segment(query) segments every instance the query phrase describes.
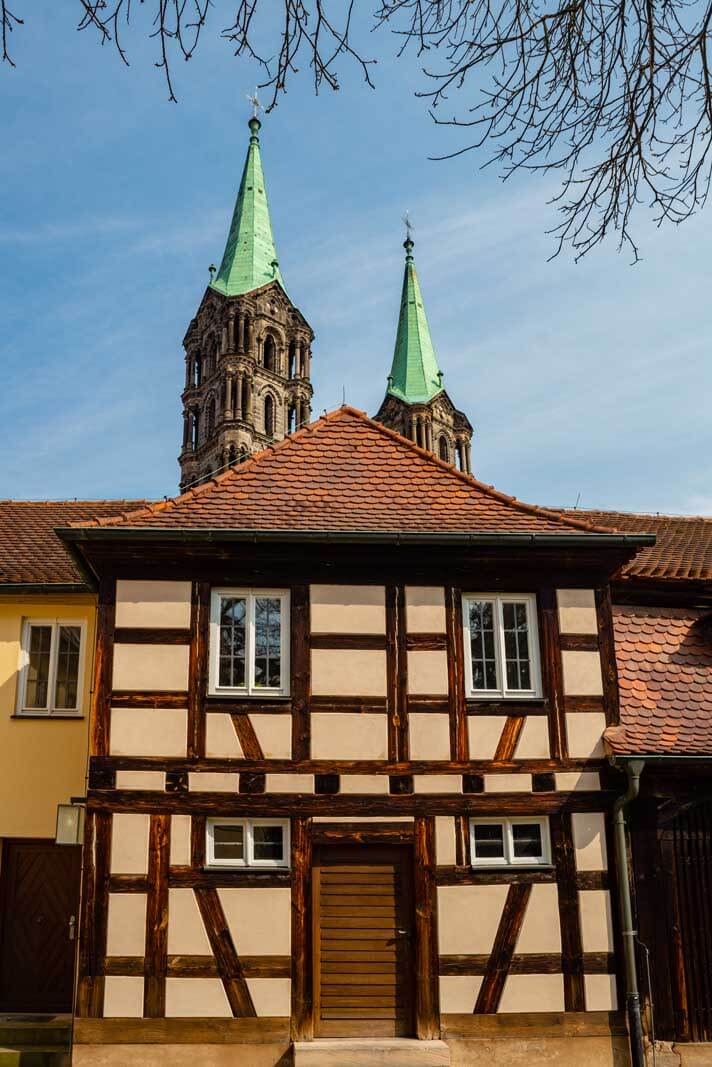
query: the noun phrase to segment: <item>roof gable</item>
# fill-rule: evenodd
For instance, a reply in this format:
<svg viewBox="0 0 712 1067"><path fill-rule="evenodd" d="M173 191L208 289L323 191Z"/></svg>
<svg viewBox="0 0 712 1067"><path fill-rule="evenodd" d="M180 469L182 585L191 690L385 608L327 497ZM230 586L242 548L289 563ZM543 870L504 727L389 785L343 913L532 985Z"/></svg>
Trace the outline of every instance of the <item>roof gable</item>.
<svg viewBox="0 0 712 1067"><path fill-rule="evenodd" d="M589 524L522 503L460 472L398 434L346 405L221 475L183 495L116 518L78 524L114 528L201 529L285 531L432 533L608 533Z"/></svg>

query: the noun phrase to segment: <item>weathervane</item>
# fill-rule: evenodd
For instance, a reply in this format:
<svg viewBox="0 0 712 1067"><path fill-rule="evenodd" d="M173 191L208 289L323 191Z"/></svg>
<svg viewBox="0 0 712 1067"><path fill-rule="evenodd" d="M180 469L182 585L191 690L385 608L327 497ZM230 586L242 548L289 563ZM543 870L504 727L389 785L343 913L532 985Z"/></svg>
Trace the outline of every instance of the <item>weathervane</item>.
<svg viewBox="0 0 712 1067"><path fill-rule="evenodd" d="M256 87L254 93L247 95L247 100L251 103L253 110L252 118L256 119L258 118L258 113L260 110L264 110L264 105L262 105L258 97L258 92Z"/></svg>
<svg viewBox="0 0 712 1067"><path fill-rule="evenodd" d="M407 209L403 217L403 221L405 225L406 229L407 240L412 240L412 232L414 228L410 218L410 214Z"/></svg>

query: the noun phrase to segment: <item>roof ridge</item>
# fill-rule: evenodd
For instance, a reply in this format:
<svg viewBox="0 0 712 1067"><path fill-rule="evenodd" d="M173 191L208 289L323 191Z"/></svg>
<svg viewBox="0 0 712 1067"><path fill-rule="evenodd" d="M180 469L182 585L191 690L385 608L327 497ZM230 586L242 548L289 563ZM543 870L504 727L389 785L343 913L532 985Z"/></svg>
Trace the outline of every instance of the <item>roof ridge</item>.
<svg viewBox="0 0 712 1067"><path fill-rule="evenodd" d="M59 507L75 506L87 507L99 505L105 505L109 506L130 503L152 503L151 498L140 498L120 497L118 498L74 499L45 499L39 500L4 498L0 499L0 506L5 505L37 507Z"/></svg>
<svg viewBox="0 0 712 1067"><path fill-rule="evenodd" d="M593 508L573 508L569 509L565 508L560 510L567 513L572 512L582 512L600 514L608 514L626 516L631 518L652 519L673 519L677 521L700 521L712 524L712 516L706 515L691 515L679 514L672 512L667 512L627 511L623 509Z"/></svg>

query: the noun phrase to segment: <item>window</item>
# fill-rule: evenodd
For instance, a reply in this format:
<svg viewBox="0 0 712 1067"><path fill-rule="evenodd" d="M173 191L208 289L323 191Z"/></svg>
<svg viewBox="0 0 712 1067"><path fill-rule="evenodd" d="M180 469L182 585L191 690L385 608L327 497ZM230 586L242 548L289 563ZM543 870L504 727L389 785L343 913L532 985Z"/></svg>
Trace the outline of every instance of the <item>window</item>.
<svg viewBox="0 0 712 1067"><path fill-rule="evenodd" d="M267 394L264 400L264 429L265 435L270 437L274 436L274 401L271 395Z"/></svg>
<svg viewBox="0 0 712 1067"><path fill-rule="evenodd" d="M463 598L466 678L468 695L474 697L532 698L540 695L536 605L534 595L468 595Z"/></svg>
<svg viewBox="0 0 712 1067"><path fill-rule="evenodd" d="M85 622L76 620L33 620L25 620L23 624L17 714L75 714L81 712L81 690L83 679L83 660L85 640Z"/></svg>
<svg viewBox="0 0 712 1067"><path fill-rule="evenodd" d="M280 696L289 694L289 595L286 591L264 590L220 589L213 591L211 620L210 692L219 694Z"/></svg>
<svg viewBox="0 0 712 1067"><path fill-rule="evenodd" d="M209 818L206 825L207 843L207 865L213 867L289 867L289 820Z"/></svg>
<svg viewBox="0 0 712 1067"><path fill-rule="evenodd" d="M473 866L518 866L523 867L550 864L550 844L547 818L518 817L502 819L470 819L471 862Z"/></svg>

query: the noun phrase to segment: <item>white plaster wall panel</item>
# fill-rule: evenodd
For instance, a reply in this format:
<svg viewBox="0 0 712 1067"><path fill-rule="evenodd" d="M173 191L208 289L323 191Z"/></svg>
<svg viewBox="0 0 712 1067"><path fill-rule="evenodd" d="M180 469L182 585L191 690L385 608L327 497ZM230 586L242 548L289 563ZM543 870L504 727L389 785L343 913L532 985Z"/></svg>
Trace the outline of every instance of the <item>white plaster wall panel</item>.
<svg viewBox="0 0 712 1067"><path fill-rule="evenodd" d="M150 581L118 580L116 588L116 627L171 628L187 629L190 625L191 603L191 583L180 581Z"/></svg>
<svg viewBox="0 0 712 1067"><path fill-rule="evenodd" d="M313 759L387 759L388 747L387 716L383 714L327 713L311 713L311 754Z"/></svg>
<svg viewBox="0 0 712 1067"><path fill-rule="evenodd" d="M563 974L533 974L531 975L509 975L506 980L498 1011L500 1013L545 1012L565 1011Z"/></svg>
<svg viewBox="0 0 712 1067"><path fill-rule="evenodd" d="M548 722L548 717L544 715L532 715L526 717L514 754L515 759L546 759L550 758Z"/></svg>
<svg viewBox="0 0 712 1067"><path fill-rule="evenodd" d="M566 714L566 723L569 753L571 758L599 758L605 755L603 739L603 734L606 728L605 714L601 712L577 712Z"/></svg>
<svg viewBox="0 0 712 1067"><path fill-rule="evenodd" d="M444 588L439 586L405 586L406 622L407 631L411 633L444 633L446 629L445 598Z"/></svg>
<svg viewBox="0 0 712 1067"><path fill-rule="evenodd" d="M516 954L537 953L561 953L560 917L557 885L554 883L534 884L533 886L515 949Z"/></svg>
<svg viewBox="0 0 712 1067"><path fill-rule="evenodd" d="M600 696L603 692L603 684L600 655L598 651L561 651L562 661L563 687L565 695L576 696Z"/></svg>
<svg viewBox="0 0 712 1067"><path fill-rule="evenodd" d="M162 709L112 708L111 713L110 740L110 755L123 755L185 757L187 749L187 709Z"/></svg>
<svg viewBox="0 0 712 1067"><path fill-rule="evenodd" d="M188 687L189 645L155 645L115 644L114 649L112 687L117 690L145 690L186 691Z"/></svg>
<svg viewBox="0 0 712 1067"><path fill-rule="evenodd" d="M615 975L597 974L584 976L585 1007L587 1011L614 1011L618 1008L617 985Z"/></svg>
<svg viewBox="0 0 712 1067"><path fill-rule="evenodd" d="M314 775L302 774L266 774L265 792L270 793L303 793L313 794L315 788Z"/></svg>
<svg viewBox="0 0 712 1067"><path fill-rule="evenodd" d="M433 774L427 775L415 775L413 779L415 794L433 793L438 794L447 793L458 794L462 794L462 776L458 774L441 775Z"/></svg>
<svg viewBox="0 0 712 1067"><path fill-rule="evenodd" d="M149 814L129 814L117 813L112 816L110 870L112 874L146 874L148 870L148 849L150 818Z"/></svg>
<svg viewBox="0 0 712 1067"><path fill-rule="evenodd" d="M458 954L489 954L492 948L508 890L507 885L489 885L485 886L438 886L437 891L439 952L443 955Z"/></svg>
<svg viewBox="0 0 712 1067"><path fill-rule="evenodd" d="M207 936L194 891L189 888L170 888L168 910L168 953L178 955L212 955L212 950Z"/></svg>
<svg viewBox="0 0 712 1067"><path fill-rule="evenodd" d="M206 723L206 757L227 758L244 758L244 754L236 733L235 728L230 715L226 713L211 712L205 715Z"/></svg>
<svg viewBox="0 0 712 1067"><path fill-rule="evenodd" d="M232 1012L220 978L166 978L166 1017L191 1017L214 1018L232 1017Z"/></svg>
<svg viewBox="0 0 712 1067"><path fill-rule="evenodd" d="M289 978L247 978L246 982L254 1005L257 1017L289 1017L291 1013L291 982Z"/></svg>
<svg viewBox="0 0 712 1067"><path fill-rule="evenodd" d="M222 772L189 772L189 791L194 792L217 792L238 793L239 777L238 773Z"/></svg>
<svg viewBox="0 0 712 1067"><path fill-rule="evenodd" d="M598 871L607 870L608 865L605 829L605 815L601 813L572 813L572 827L577 871Z"/></svg>
<svg viewBox="0 0 712 1067"><path fill-rule="evenodd" d="M441 695L447 695L448 689L447 650L414 650L407 652L408 686L408 692L412 695L424 694Z"/></svg>
<svg viewBox="0 0 712 1067"><path fill-rule="evenodd" d="M143 976L106 976L104 980L104 1017L123 1018L139 1018L143 1017L144 981Z"/></svg>
<svg viewBox="0 0 712 1067"><path fill-rule="evenodd" d="M606 890L586 890L579 892L579 904L581 924L582 943L584 952L613 952L613 936L610 893Z"/></svg>
<svg viewBox="0 0 712 1067"><path fill-rule="evenodd" d="M191 861L191 815L172 815L171 819L170 864L174 866L190 865Z"/></svg>
<svg viewBox="0 0 712 1067"><path fill-rule="evenodd" d="M555 775L555 783L557 791L596 791L600 790L600 777L598 772L557 772Z"/></svg>
<svg viewBox="0 0 712 1067"><path fill-rule="evenodd" d="M597 617L594 591L590 589L558 589L557 597L560 632L566 634L596 634L598 630Z"/></svg>
<svg viewBox="0 0 712 1067"><path fill-rule="evenodd" d="M350 633L381 634L385 633L386 624L385 611L385 586L318 585L310 586L311 614L311 631L318 633Z"/></svg>
<svg viewBox="0 0 712 1067"><path fill-rule="evenodd" d="M107 928L107 956L143 956L145 952L147 894L127 893L109 893Z"/></svg>
<svg viewBox="0 0 712 1067"><path fill-rule="evenodd" d="M390 789L388 775L342 774L340 778L340 794L388 794Z"/></svg>
<svg viewBox="0 0 712 1067"><path fill-rule="evenodd" d="M441 976L439 980L440 992L440 1010L442 1014L461 1014L472 1015L483 980L483 976Z"/></svg>
<svg viewBox="0 0 712 1067"><path fill-rule="evenodd" d="M262 750L265 759L291 759L292 718L290 714L262 714L252 713L249 718Z"/></svg>
<svg viewBox="0 0 712 1067"><path fill-rule="evenodd" d="M116 789L124 789L165 791L165 772L155 771L126 771L118 770L116 773Z"/></svg>
<svg viewBox="0 0 712 1067"><path fill-rule="evenodd" d="M532 778L531 774L519 773L499 773L497 774L488 774L484 775L484 792L532 792Z"/></svg>
<svg viewBox="0 0 712 1067"><path fill-rule="evenodd" d="M411 713L408 717L410 756L411 760L450 760L450 726L448 714L430 713Z"/></svg>
<svg viewBox="0 0 712 1067"><path fill-rule="evenodd" d="M436 864L443 866L454 866L456 862L455 823L453 816L435 816Z"/></svg>
<svg viewBox="0 0 712 1067"><path fill-rule="evenodd" d="M492 716L470 715L467 722L470 758L474 760L493 760L506 720L506 716Z"/></svg>
<svg viewBox="0 0 712 1067"><path fill-rule="evenodd" d="M311 649L311 669L312 695L320 696L386 696L386 651L378 650L338 649Z"/></svg>
<svg viewBox="0 0 712 1067"><path fill-rule="evenodd" d="M227 923L238 955L290 955L291 917L291 889L277 887L251 888L219 888L218 894L225 913Z"/></svg>

